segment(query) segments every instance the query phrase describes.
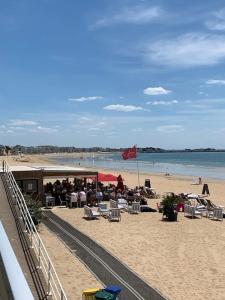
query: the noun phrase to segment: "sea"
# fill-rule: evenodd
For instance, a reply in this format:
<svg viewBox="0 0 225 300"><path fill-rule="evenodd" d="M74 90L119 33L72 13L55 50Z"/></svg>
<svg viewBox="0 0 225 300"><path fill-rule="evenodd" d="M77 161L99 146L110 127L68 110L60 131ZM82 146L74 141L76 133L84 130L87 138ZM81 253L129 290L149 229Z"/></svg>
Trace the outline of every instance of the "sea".
<svg viewBox="0 0 225 300"><path fill-rule="evenodd" d="M200 177L204 178L225 179L225 152L182 152L160 153L138 153L137 159L123 160L121 154L122 153L100 153L94 154L86 153L82 154L78 157L64 156L60 156L53 158L58 164L85 167L90 167L96 169L101 168L105 168L113 170L135 171L139 170L140 173L168 173L172 175L193 176L193 179Z"/></svg>

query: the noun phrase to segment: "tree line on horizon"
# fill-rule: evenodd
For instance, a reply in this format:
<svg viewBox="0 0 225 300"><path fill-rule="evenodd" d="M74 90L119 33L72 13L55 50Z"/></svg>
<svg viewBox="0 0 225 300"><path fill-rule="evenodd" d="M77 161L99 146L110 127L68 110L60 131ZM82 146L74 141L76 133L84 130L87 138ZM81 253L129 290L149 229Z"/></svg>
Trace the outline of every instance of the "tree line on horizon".
<svg viewBox="0 0 225 300"><path fill-rule="evenodd" d="M119 148L99 147L87 147L63 146L46 145L36 146L26 146L18 145L12 146L4 145L0 145L0 155L9 155L32 154L40 154L63 153L68 153L91 152L122 152L129 148ZM181 152L224 152L225 149L206 148L188 149L183 149L179 150L173 149L168 150L156 147L138 147L137 149L139 153L158 153Z"/></svg>

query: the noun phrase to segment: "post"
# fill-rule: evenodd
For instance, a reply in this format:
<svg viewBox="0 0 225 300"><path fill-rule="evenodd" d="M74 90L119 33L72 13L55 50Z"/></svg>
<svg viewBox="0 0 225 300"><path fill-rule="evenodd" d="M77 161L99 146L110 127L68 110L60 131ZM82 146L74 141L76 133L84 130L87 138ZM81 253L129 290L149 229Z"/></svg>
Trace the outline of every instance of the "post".
<svg viewBox="0 0 225 300"><path fill-rule="evenodd" d="M51 279L51 264L49 259L48 266L48 295L50 295L51 289L50 281Z"/></svg>
<svg viewBox="0 0 225 300"><path fill-rule="evenodd" d="M137 172L138 172L138 187L140 188L139 163L138 163L138 155L137 155L137 152L136 152ZM137 145L136 145L136 149L137 149ZM137 150L136 151L137 151Z"/></svg>
<svg viewBox="0 0 225 300"><path fill-rule="evenodd" d="M96 177L96 198L99 205L99 200L97 198L97 194L98 190L97 192L98 186L98 174Z"/></svg>
<svg viewBox="0 0 225 300"><path fill-rule="evenodd" d="M24 232L28 232L29 234L28 229L27 218L27 214L25 211L24 218L24 222L25 228Z"/></svg>
<svg viewBox="0 0 225 300"><path fill-rule="evenodd" d="M31 244L30 248L32 249L33 247L33 230L32 226L33 227L31 222L31 236L30 240Z"/></svg>
<svg viewBox="0 0 225 300"><path fill-rule="evenodd" d="M138 185L140 189L140 181L139 170L139 166L138 159L136 159L137 163L137 167L138 177Z"/></svg>
<svg viewBox="0 0 225 300"><path fill-rule="evenodd" d="M39 266L37 267L41 268L41 246L40 237L38 240L38 262Z"/></svg>

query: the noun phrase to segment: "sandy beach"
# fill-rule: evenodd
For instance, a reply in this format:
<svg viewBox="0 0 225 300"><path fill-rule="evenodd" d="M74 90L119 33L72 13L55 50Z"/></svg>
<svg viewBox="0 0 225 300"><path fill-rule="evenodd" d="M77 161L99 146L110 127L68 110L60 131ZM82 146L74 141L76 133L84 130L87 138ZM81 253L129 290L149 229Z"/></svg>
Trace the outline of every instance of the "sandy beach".
<svg viewBox="0 0 225 300"><path fill-rule="evenodd" d="M170 223L161 221L161 213L142 213L138 215L122 214L122 221L118 223L111 223L102 217L99 221L89 222L83 219L83 208L72 209L55 207L52 211L70 223L78 229L85 233L102 245L132 269L153 286L160 290L163 294L171 299L224 299L225 271L223 267L225 244L225 223L204 218L200 219L191 219L184 217L182 212L178 216L178 222ZM79 299L82 289L90 287L101 287L101 285L85 266L79 261L74 256L65 245L42 225L40 229L40 233L52 259L69 299ZM182 176L165 176L161 174L140 174L140 181L143 186L145 178L150 178L151 182L157 193L161 195L165 192L191 192L200 194L202 190L202 185L191 185L193 178ZM210 198L215 204L225 205L225 186L223 181L203 178L203 183L208 183L210 192ZM23 164L48 164L48 155L36 156L26 156L26 162L16 161L12 157L7 159L10 165ZM120 171L120 173L125 180L125 184L131 187L136 186L138 181L136 173ZM149 205L154 208L160 199L153 199L148 201Z"/></svg>

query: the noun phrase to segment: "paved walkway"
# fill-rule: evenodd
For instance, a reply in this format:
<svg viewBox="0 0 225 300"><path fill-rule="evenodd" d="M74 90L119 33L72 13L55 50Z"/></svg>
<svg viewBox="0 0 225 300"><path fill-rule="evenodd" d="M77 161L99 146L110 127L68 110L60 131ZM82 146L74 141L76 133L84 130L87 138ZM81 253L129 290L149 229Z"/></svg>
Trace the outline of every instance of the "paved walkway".
<svg viewBox="0 0 225 300"><path fill-rule="evenodd" d="M34 262L26 239L24 234L21 229L18 218L16 214L15 207L11 209L6 194L4 186L0 175L0 219L3 225L14 252L20 265L23 272L30 288L35 299L36 300L46 299L43 287L38 274L35 268Z"/></svg>
<svg viewBox="0 0 225 300"><path fill-rule="evenodd" d="M64 241L72 251L74 251L81 261L86 264L95 275L104 285L115 284L121 287L122 289L119 299L124 300L161 300L166 299L156 290L151 287L136 274L116 258L98 244L65 221L57 216L52 211L45 211L45 215L47 218L43 220L44 224Z"/></svg>

